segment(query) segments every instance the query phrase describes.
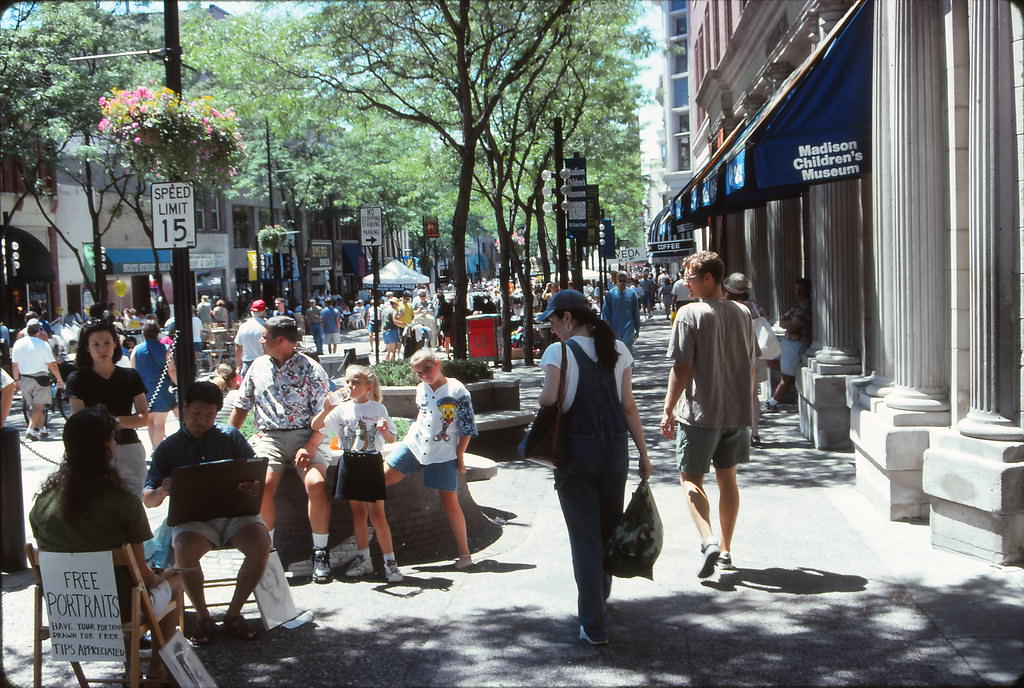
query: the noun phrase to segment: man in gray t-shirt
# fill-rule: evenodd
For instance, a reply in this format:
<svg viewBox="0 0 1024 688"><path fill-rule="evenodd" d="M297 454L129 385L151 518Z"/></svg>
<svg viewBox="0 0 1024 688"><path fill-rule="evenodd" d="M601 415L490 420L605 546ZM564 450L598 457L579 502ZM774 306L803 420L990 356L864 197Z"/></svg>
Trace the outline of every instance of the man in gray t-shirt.
<svg viewBox="0 0 1024 688"><path fill-rule="evenodd" d="M754 383L754 364L759 353L748 310L738 303L725 300L721 285L724 274L724 264L715 252L702 251L688 257L684 263L684 278L691 296L702 301L684 306L676 314L667 354L674 362L669 378L661 424L662 435L668 439L675 438L677 463L692 516L701 538L700 578L709 577L720 560L722 568L732 568L731 541L739 507L736 466L749 460L752 387ZM713 463L720 495L721 547L711 529L709 501L702 482Z"/></svg>

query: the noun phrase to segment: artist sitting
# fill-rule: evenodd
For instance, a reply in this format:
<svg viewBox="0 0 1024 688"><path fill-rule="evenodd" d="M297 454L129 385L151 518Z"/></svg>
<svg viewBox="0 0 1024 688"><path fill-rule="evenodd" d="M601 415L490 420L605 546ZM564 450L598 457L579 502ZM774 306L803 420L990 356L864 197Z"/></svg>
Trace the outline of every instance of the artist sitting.
<svg viewBox="0 0 1024 688"><path fill-rule="evenodd" d="M258 629L241 615L241 608L262 577L270 551L270 539L265 525L258 515L181 523L173 528L174 567L182 572L186 591L198 615L197 622L188 637L194 644L201 645L211 642L216 629L205 600L200 559L213 548L228 545L243 553L245 558L239 570L235 590L223 621L223 632L248 641L257 637ZM143 493L143 503L148 507L158 507L170 493L171 475L176 468L227 459L246 461L256 458L252 448L237 429L214 422L223 402L221 390L212 382L193 382L186 390L183 426L154 450ZM225 490L237 489L248 495L257 495L260 489L259 480L224 486Z"/></svg>

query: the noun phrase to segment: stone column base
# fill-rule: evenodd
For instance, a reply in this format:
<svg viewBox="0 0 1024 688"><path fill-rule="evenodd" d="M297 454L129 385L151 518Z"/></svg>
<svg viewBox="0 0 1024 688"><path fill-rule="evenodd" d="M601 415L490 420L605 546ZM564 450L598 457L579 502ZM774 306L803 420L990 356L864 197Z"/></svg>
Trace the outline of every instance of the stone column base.
<svg viewBox="0 0 1024 688"><path fill-rule="evenodd" d="M950 421L949 412L929 413L895 410L886 406L882 398L868 396L863 390L863 378L851 377L848 392L854 403L850 410L850 438L854 446L856 465L856 481L858 489L892 520L925 520L929 515L929 500L922 487L922 469L925 450L929 447L931 434L936 426L948 427Z"/></svg>
<svg viewBox="0 0 1024 688"><path fill-rule="evenodd" d="M797 384L801 433L814 443L815 448L823 450L846 450L851 448L850 429L850 413L847 401L847 379L853 375L861 375L860 365L823 363L815 359L810 359L797 378Z"/></svg>
<svg viewBox="0 0 1024 688"><path fill-rule="evenodd" d="M941 430L934 432L930 448L924 452L923 473L923 489L931 501L931 533L933 545L997 564L1008 564L1024 561L1024 443L984 440L967 437L954 430Z"/></svg>

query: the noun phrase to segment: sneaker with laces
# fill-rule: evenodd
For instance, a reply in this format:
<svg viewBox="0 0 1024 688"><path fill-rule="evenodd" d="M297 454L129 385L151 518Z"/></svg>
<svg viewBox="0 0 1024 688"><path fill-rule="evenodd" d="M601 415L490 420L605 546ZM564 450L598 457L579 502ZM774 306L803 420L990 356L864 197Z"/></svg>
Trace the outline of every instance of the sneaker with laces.
<svg viewBox="0 0 1024 688"><path fill-rule="evenodd" d="M39 433L34 429L27 429L26 432L26 439L35 441L40 439Z"/></svg>
<svg viewBox="0 0 1024 688"><path fill-rule="evenodd" d="M371 559L364 555L357 555L352 561L345 572L345 577L357 577L369 575L373 572L374 568Z"/></svg>
<svg viewBox="0 0 1024 688"><path fill-rule="evenodd" d="M769 412L775 412L779 410L778 403L771 403L770 401L766 401L762 404L760 409L762 413Z"/></svg>
<svg viewBox="0 0 1024 688"><path fill-rule="evenodd" d="M328 552L326 548L313 548L312 557L312 571L313 581L317 583L327 583L331 580L331 575Z"/></svg>
<svg viewBox="0 0 1024 688"><path fill-rule="evenodd" d="M714 572L715 566L720 556L721 552L717 543L709 543L701 546L701 556L702 564L697 574L698 578L707 578Z"/></svg>
<svg viewBox="0 0 1024 688"><path fill-rule="evenodd" d="M388 583L400 583L404 578L395 560L385 561L385 578Z"/></svg>
<svg viewBox="0 0 1024 688"><path fill-rule="evenodd" d="M48 429L44 428L43 428L39 430L39 437L44 440L49 438L49 433Z"/></svg>
<svg viewBox="0 0 1024 688"><path fill-rule="evenodd" d="M735 568L732 560L731 553L727 551L722 552L718 559L717 565L724 570L731 570Z"/></svg>

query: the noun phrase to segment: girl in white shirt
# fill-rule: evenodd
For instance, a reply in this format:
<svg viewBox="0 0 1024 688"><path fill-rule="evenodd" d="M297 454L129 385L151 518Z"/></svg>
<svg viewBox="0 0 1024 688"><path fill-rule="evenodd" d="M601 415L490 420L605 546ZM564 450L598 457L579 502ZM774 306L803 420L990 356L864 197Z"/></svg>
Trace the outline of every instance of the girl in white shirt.
<svg viewBox="0 0 1024 688"><path fill-rule="evenodd" d="M367 518L373 523L384 558L386 580L393 584L404 579L396 562L390 528L386 518L385 507L386 491L381 451L386 443L395 441L395 427L385 406L381 403L382 395L379 380L370 368L351 364L345 371L347 398L339 404L334 403L333 395L328 395L324 402L324 408L312 421L313 431L323 428L338 435L344 453L339 480L340 492L334 497L348 499L353 515L353 528L359 552L346 569L345 575L349 577L363 576L372 573L373 567L370 557Z"/></svg>

